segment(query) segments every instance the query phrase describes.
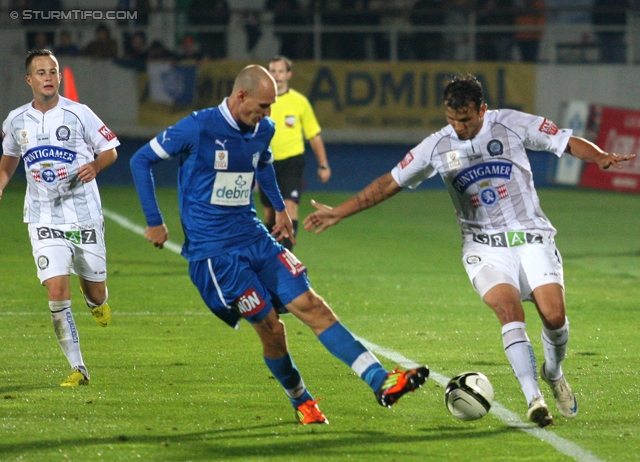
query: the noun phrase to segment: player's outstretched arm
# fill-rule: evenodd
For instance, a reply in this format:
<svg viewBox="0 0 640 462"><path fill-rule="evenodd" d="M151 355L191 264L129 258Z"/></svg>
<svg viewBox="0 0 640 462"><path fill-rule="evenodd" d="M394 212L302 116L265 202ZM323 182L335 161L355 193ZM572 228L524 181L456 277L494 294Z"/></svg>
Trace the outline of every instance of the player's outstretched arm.
<svg viewBox="0 0 640 462"><path fill-rule="evenodd" d="M396 194L402 190L390 173L388 173L378 178L353 197L342 203L334 208L316 202L312 200L311 203L318 209L304 219L304 226L307 231L311 231L315 230L316 234L320 233L329 227L339 223L342 219L357 213L363 210L370 208Z"/></svg>
<svg viewBox="0 0 640 462"><path fill-rule="evenodd" d="M606 153L596 145L585 139L584 138L572 136L570 139L566 149L571 155L587 162L596 163L601 169L605 170L613 166L615 168L621 168L620 162L627 161L636 157L636 154L631 154L627 155L612 153Z"/></svg>

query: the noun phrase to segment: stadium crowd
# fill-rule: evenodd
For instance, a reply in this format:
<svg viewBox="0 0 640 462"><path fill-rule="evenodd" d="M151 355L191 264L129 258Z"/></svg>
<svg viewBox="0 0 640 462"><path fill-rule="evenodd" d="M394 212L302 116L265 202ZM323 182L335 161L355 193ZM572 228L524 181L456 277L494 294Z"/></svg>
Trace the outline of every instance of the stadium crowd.
<svg viewBox="0 0 640 462"><path fill-rule="evenodd" d="M27 48L53 47L58 54L78 54L99 59L113 59L123 65L144 71L146 59L168 58L180 60L224 59L230 58L231 34L243 33L243 46L250 57L269 36L277 43L275 53L285 55L295 60L315 59L354 60L432 60L541 62L549 59L541 50L541 43L550 36L556 50L574 51L573 61L588 60L592 62L621 63L627 61L627 49L640 9L636 0L404 0L256 0L242 2L241 10L228 0L177 0L170 10L162 0L93 0L102 10L135 13L130 19L94 23L95 38L89 41L85 23L48 18L47 12L89 8L88 4L79 5L71 0L13 0L11 11L40 10L43 15L22 20ZM175 34L158 34L153 17L171 18ZM596 50L595 56L589 57L585 50Z"/></svg>

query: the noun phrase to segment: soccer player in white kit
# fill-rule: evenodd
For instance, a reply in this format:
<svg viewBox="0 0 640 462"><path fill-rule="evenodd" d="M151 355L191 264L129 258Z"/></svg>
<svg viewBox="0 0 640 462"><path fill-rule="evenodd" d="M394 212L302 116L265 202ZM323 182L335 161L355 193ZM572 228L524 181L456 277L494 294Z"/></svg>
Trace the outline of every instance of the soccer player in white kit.
<svg viewBox="0 0 640 462"><path fill-rule="evenodd" d="M549 119L512 110L487 110L481 85L475 76L455 77L444 90L445 113L449 125L426 138L409 152L393 170L377 179L355 196L333 208L313 202L317 210L304 220L305 229L319 233L347 217L382 202L407 187L415 188L424 180L440 174L448 189L454 204L463 239L462 260L474 288L496 315L501 324L504 349L528 403L527 418L541 427L554 423L538 384L536 358L525 329L525 315L521 301L533 301L543 323L542 334L545 361L541 366L540 375L553 391L558 411L566 418L574 418L578 411L577 400L563 373L561 365L566 353L570 325L565 314L564 286L562 260L554 241L555 229L541 210L525 148L538 151L548 151L559 157L565 152L585 161L597 163L601 168L620 167L619 162L631 159L636 155L608 154L585 139L573 136L571 130L559 129Z"/></svg>
<svg viewBox="0 0 640 462"><path fill-rule="evenodd" d="M33 101L11 111L3 125L3 155L0 161L0 197L22 159L25 166L27 181L23 221L27 224L39 280L47 289L52 320L57 339L71 367L71 375L60 385L65 386L89 385L89 375L81 354L78 332L71 309L70 274L78 274L81 290L95 320L100 326L107 326L111 319L106 282L106 252L100 195L95 179L98 173L113 164L117 157L116 147L120 144L116 137L89 108L59 95L61 76L58 61L49 50L33 50L26 57L26 80L33 92Z"/></svg>

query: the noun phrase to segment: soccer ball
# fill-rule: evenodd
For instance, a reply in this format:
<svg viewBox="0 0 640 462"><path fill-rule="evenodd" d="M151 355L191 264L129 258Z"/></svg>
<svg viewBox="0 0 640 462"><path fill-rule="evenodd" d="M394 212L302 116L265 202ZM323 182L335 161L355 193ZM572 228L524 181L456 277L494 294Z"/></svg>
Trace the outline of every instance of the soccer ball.
<svg viewBox="0 0 640 462"><path fill-rule="evenodd" d="M492 406L494 395L494 391L492 386L488 379L484 374L477 372L465 372L457 375L448 382L445 392L445 404L450 413L455 417L462 420L476 420L481 418L486 415Z"/></svg>

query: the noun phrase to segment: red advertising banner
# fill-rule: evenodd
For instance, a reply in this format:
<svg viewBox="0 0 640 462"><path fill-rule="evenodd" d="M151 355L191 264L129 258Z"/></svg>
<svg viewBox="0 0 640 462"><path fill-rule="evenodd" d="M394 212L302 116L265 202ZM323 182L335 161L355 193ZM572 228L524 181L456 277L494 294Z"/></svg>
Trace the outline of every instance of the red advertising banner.
<svg viewBox="0 0 640 462"><path fill-rule="evenodd" d="M640 153L640 111L636 110L603 107L596 109L599 128L597 132L596 144L609 153L625 154ZM640 159L636 158L624 163L621 169L611 168L603 171L596 164L590 163L585 166L581 177L580 186L601 189L640 193Z"/></svg>

